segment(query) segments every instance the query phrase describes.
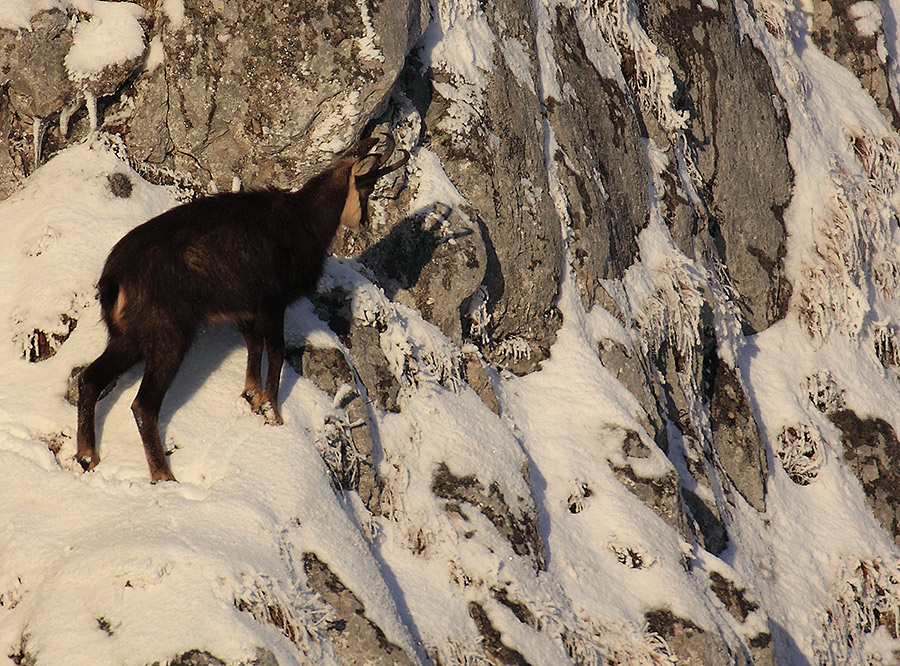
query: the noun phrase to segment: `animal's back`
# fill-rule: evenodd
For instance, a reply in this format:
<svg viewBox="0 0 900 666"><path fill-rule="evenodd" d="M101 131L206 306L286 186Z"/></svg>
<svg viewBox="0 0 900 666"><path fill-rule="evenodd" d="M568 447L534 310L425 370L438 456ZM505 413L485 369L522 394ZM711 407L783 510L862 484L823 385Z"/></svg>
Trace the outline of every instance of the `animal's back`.
<svg viewBox="0 0 900 666"><path fill-rule="evenodd" d="M120 328L127 326L127 320L174 319L181 327L191 328L205 321L230 314L256 311L265 300L289 298L290 283L288 250L284 241L283 225L290 224L287 194L275 192L215 195L178 206L137 227L123 237L110 252L98 283L102 308L108 324L112 318Z"/></svg>

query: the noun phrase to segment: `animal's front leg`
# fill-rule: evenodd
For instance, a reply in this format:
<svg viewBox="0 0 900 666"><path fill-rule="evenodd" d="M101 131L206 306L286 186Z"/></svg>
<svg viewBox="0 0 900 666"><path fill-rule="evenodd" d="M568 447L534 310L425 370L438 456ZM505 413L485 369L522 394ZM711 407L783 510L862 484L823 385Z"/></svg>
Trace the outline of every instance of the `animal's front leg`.
<svg viewBox="0 0 900 666"><path fill-rule="evenodd" d="M248 402L255 413L259 413L263 399L263 392L261 382L261 369L263 345L263 337L256 328L255 322L240 322L238 327L244 339L247 349L247 360L245 384L242 396Z"/></svg>
<svg viewBox="0 0 900 666"><path fill-rule="evenodd" d="M268 362L265 388L259 411L266 419L267 423L271 425L280 425L284 423L278 407L278 395L281 374L285 356L284 329L284 311L274 314L271 319L266 322L265 333L265 339Z"/></svg>

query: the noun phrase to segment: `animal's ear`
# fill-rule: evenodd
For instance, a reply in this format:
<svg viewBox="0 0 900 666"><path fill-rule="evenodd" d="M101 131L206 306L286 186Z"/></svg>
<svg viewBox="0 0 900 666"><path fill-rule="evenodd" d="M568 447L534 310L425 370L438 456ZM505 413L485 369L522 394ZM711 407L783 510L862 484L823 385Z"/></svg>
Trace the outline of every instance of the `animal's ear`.
<svg viewBox="0 0 900 666"><path fill-rule="evenodd" d="M346 198L340 219L340 224L354 231L358 229L364 215L365 205L364 196L357 187L357 178L371 171L378 165L379 155L368 155L355 161L349 172Z"/></svg>

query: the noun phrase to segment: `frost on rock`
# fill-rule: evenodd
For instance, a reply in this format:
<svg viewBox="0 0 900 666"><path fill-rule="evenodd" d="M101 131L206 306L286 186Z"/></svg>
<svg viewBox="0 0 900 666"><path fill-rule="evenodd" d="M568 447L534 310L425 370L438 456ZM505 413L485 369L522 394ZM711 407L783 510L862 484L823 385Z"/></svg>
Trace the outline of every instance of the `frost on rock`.
<svg viewBox="0 0 900 666"><path fill-rule="evenodd" d="M823 451L822 436L813 424L803 423L795 426L785 426L778 435L773 445L774 451L779 458L783 468L793 482L799 485L807 485L814 481L822 465Z"/></svg>
<svg viewBox="0 0 900 666"><path fill-rule="evenodd" d="M85 92L97 97L113 93L142 60L146 49L146 38L140 20L144 18L144 10L140 5L124 2L109 2L101 0L91 2L89 18L77 21L73 30L73 41L65 60L65 65L72 80Z"/></svg>
<svg viewBox="0 0 900 666"><path fill-rule="evenodd" d="M326 625L332 618L332 610L309 588L292 591L289 596L278 591L271 581L264 576L256 578L244 575L242 579L242 587L234 594L234 605L237 610L250 616L262 625L269 625L294 644L307 661L324 664L338 664L333 649L326 637Z"/></svg>
<svg viewBox="0 0 900 666"><path fill-rule="evenodd" d="M840 663L850 666L860 666L882 662L881 655L895 653L900 647L900 569L897 562L876 559L859 561L855 564L845 564L832 584L827 605L819 615L823 632L814 642L813 646L817 664L824 666Z"/></svg>

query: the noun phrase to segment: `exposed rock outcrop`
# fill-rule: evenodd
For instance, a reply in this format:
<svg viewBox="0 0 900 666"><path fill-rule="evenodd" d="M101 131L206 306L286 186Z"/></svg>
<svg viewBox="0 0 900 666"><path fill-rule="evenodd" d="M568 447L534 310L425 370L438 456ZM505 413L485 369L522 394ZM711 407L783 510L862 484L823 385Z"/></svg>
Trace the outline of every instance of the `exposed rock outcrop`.
<svg viewBox="0 0 900 666"><path fill-rule="evenodd" d="M648 33L669 60L678 88L674 101L677 108L686 112L690 118L683 145L675 147L680 159L689 164L699 182L693 183L700 201L693 204L690 216L679 211L685 196L671 191L673 236L688 257L698 251L709 262L723 267L739 294L738 302L747 331L760 331L785 316L791 287L783 272L786 234L782 215L791 198L793 176L785 142L790 128L767 62L750 38L740 33L731 1L722 3L719 11L684 0L666 3L641 2ZM651 137L660 137L652 122L648 121ZM686 223L692 224L691 231L678 226Z"/></svg>
<svg viewBox="0 0 900 666"><path fill-rule="evenodd" d="M409 51L422 33L425 8L416 0L369 3L312 2L299 0L275 5L266 2L224 3L219 10L211 11L202 3L185 1L183 14L169 15L164 5L157 8L152 36L157 42L161 62L135 84L133 95L135 108L126 137L130 150L139 160L183 170L227 190L235 177L247 186L297 186L316 168L322 149L339 150L382 110Z"/></svg>

